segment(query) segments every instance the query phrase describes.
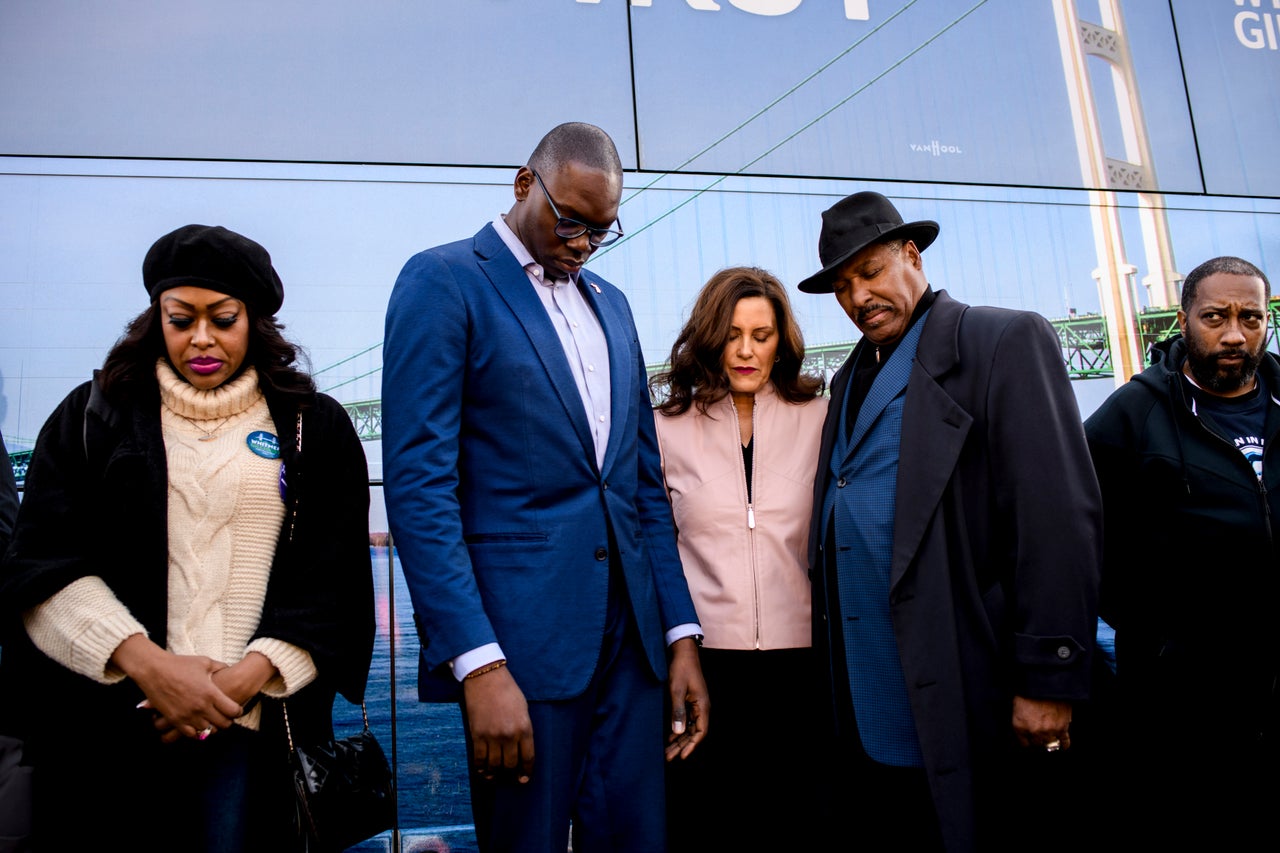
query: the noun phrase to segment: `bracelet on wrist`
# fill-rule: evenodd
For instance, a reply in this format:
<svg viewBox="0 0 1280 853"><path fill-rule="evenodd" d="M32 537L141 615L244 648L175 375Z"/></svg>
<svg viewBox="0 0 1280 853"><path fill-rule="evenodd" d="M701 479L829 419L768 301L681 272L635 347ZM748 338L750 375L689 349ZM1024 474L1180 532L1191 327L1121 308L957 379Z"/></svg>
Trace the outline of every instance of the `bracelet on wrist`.
<svg viewBox="0 0 1280 853"><path fill-rule="evenodd" d="M506 666L506 659L499 659L488 664L478 668L468 673L463 680L469 680L501 668Z"/></svg>

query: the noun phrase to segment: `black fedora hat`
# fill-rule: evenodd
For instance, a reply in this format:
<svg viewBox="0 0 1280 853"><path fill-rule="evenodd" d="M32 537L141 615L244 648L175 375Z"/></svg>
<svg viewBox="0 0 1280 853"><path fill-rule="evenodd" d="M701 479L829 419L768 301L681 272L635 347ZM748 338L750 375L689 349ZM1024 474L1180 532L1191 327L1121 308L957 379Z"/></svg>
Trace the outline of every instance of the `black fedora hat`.
<svg viewBox="0 0 1280 853"><path fill-rule="evenodd" d="M921 252L934 241L939 231L938 223L928 220L906 223L892 203L883 195L870 191L862 191L846 197L822 213L823 222L819 242L819 256L823 269L799 283L798 290L809 293L833 293L833 281L836 271L859 251L872 244L898 239L911 240Z"/></svg>

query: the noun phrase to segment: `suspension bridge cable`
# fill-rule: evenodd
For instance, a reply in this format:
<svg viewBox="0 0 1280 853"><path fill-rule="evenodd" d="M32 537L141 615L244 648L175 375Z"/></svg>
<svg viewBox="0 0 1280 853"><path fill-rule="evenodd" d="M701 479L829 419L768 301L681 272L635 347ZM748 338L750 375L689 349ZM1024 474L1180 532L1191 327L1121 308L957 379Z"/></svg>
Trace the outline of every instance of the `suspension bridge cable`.
<svg viewBox="0 0 1280 853"><path fill-rule="evenodd" d="M646 230L733 176L738 175L844 105L931 44L985 4L987 0L979 1L922 43L910 51L860 87L736 170L722 175L703 188L695 191L687 198L649 222L604 249L600 254L606 253Z"/></svg>
<svg viewBox="0 0 1280 853"><path fill-rule="evenodd" d="M733 176L740 174L849 102L944 35L989 1L979 0L974 5L845 97L732 172L723 174L704 187L695 191L685 199L614 243L597 251L594 256L601 257L668 217ZM619 203L624 204L714 148L774 107L861 45L916 3L918 0L909 1L837 55L736 126L688 158L673 170L662 173ZM381 346L380 342L319 371L330 369ZM337 384L335 388L377 372L380 367Z"/></svg>
<svg viewBox="0 0 1280 853"><path fill-rule="evenodd" d="M716 147L776 106L854 50L915 4L919 0L909 0L906 4L893 13L880 24L874 27L848 47L743 121L692 155L672 169L658 175L648 184L639 188L620 203L624 205L666 177L679 171Z"/></svg>
<svg viewBox="0 0 1280 853"><path fill-rule="evenodd" d="M342 365L383 345L383 341L380 341L332 364L318 370L314 371L313 376L318 375Z"/></svg>
<svg viewBox="0 0 1280 853"><path fill-rule="evenodd" d="M374 374L382 370L382 366L380 365L373 369L349 378L328 387L322 390L326 393L342 386ZM369 347L372 349L377 347Z"/></svg>

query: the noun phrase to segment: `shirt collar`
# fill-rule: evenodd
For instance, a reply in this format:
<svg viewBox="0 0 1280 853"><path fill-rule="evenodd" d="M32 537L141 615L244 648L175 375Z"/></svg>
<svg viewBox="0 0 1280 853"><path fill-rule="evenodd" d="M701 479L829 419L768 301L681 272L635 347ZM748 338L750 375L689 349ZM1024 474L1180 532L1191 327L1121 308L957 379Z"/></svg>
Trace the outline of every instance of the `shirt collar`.
<svg viewBox="0 0 1280 853"><path fill-rule="evenodd" d="M553 287L557 285L571 282L577 284L577 274L571 274L569 278L556 280L547 278L544 268L537 262L515 233L505 222L505 213L493 220L492 224L498 235L532 279L545 286Z"/></svg>

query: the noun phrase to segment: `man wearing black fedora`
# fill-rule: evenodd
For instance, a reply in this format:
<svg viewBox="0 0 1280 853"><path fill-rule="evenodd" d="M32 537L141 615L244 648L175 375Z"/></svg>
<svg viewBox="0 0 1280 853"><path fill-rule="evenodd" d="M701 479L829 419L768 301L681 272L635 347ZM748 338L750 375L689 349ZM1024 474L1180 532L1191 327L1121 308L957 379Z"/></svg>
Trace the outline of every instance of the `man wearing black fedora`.
<svg viewBox="0 0 1280 853"><path fill-rule="evenodd" d="M1027 830L1017 808L1031 801L1026 791L1069 757L1071 708L1088 694L1101 551L1100 500L1079 413L1056 336L1047 320L1032 312L968 306L929 286L920 254L939 236L936 221L905 222L892 203L879 193L859 191L825 210L818 250L823 269L798 284L805 293L832 293L863 336L834 378L815 485L809 556L814 589L814 644L824 662L839 767L831 793L831 819L856 825L861 814L891 827L901 850L1006 850L1012 834ZM1044 833L1018 840L1044 847ZM1038 800L1052 814L1062 804Z"/></svg>

